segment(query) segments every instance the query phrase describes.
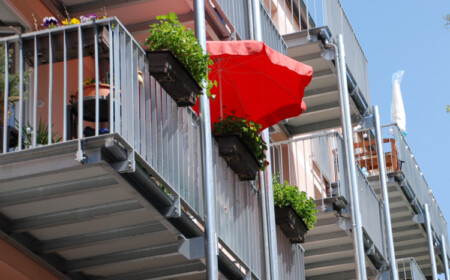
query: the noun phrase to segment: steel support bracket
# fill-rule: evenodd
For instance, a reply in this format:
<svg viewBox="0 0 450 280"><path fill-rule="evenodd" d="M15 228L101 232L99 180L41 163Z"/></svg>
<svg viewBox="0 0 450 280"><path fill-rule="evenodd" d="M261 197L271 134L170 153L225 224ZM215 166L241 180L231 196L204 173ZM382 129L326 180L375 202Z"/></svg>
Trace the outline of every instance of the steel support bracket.
<svg viewBox="0 0 450 280"><path fill-rule="evenodd" d="M181 206L180 197L178 196L176 196L172 205L166 209L165 215L163 215L167 218L177 218L181 217Z"/></svg>
<svg viewBox="0 0 450 280"><path fill-rule="evenodd" d="M350 230L352 227L352 222L350 218L343 217L339 217L337 222L336 222L339 227L343 230Z"/></svg>
<svg viewBox="0 0 450 280"><path fill-rule="evenodd" d="M376 253L375 247L374 244L371 244L369 248L367 249L366 250L366 254L369 255L375 255Z"/></svg>
<svg viewBox="0 0 450 280"><path fill-rule="evenodd" d="M424 224L425 222L424 214L418 214L414 215L412 219L415 223L420 224Z"/></svg>
<svg viewBox="0 0 450 280"><path fill-rule="evenodd" d="M197 237L188 239L182 239L180 242L179 247L178 249L179 253L183 254L187 259L192 260L204 259L206 255L205 254L205 240L203 236L199 236L201 237Z"/></svg>
<svg viewBox="0 0 450 280"><path fill-rule="evenodd" d="M135 165L136 163L134 150L131 148L127 149L121 145L113 138L108 138L105 142L105 148L114 158L114 162L110 164L116 172L123 173L130 173L134 172L136 167Z"/></svg>

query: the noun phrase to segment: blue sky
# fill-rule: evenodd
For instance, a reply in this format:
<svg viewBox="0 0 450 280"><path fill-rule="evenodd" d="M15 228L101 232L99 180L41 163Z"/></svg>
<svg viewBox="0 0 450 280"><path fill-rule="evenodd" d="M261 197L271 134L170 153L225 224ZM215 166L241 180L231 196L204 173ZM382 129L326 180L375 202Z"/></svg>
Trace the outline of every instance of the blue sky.
<svg viewBox="0 0 450 280"><path fill-rule="evenodd" d="M405 70L405 74L401 85L405 106L408 135L406 139L412 151L448 222L450 223L450 179L450 114L446 114L446 104L450 104L450 30L444 27L444 14L450 14L450 0L421 1L415 0L390 0L366 1L340 0L366 55L369 65L369 76L372 104L380 107L381 122L385 124L390 122L391 87L391 78L393 73L398 70Z"/></svg>

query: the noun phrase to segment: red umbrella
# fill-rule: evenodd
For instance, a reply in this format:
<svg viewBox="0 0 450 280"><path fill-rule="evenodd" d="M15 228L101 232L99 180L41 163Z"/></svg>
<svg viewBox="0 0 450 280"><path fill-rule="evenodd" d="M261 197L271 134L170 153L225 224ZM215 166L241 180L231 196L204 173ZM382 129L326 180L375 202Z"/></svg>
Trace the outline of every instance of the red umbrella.
<svg viewBox="0 0 450 280"><path fill-rule="evenodd" d="M214 64L209 76L212 81L216 80L218 85L211 90L212 95L216 95L216 99L210 103L212 123L217 122L219 118L234 114L239 117L244 117L262 125L263 129L273 125L282 120L300 115L306 107L302 100L305 87L311 82L313 67L298 62L272 49L259 41L209 41L206 47ZM194 109L198 112L198 105Z"/></svg>

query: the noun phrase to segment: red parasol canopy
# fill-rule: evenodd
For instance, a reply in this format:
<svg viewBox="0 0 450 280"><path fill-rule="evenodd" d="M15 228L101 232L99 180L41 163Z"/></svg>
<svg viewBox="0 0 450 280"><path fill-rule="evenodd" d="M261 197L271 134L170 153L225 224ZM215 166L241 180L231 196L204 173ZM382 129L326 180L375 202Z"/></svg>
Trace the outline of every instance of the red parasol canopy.
<svg viewBox="0 0 450 280"><path fill-rule="evenodd" d="M312 67L301 63L277 52L259 41L209 41L206 47L214 64L209 76L212 81L216 80L218 85L211 90L212 95L216 95L216 99L210 103L212 123L217 122L219 118L234 114L240 117L244 117L262 125L263 129L273 125L282 120L300 115L306 107L302 100L305 87L310 83L313 71ZM194 108L198 113L198 105Z"/></svg>

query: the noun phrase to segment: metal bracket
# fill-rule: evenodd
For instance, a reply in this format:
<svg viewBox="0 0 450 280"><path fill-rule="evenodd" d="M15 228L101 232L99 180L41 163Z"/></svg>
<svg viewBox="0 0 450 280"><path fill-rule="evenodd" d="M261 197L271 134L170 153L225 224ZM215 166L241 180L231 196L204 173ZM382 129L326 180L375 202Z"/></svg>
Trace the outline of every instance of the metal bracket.
<svg viewBox="0 0 450 280"><path fill-rule="evenodd" d="M336 222L339 227L344 230L350 230L352 228L352 224L351 219L342 217L339 217L337 222Z"/></svg>
<svg viewBox="0 0 450 280"><path fill-rule="evenodd" d="M163 215L167 218L177 218L181 217L181 207L180 198L178 195L175 199L173 204L167 209L165 215Z"/></svg>
<svg viewBox="0 0 450 280"><path fill-rule="evenodd" d="M189 238L191 239L185 239L181 240L178 251L190 260L204 259L205 257L205 241L203 236L199 236L201 237Z"/></svg>
<svg viewBox="0 0 450 280"><path fill-rule="evenodd" d="M366 254L369 255L375 255L376 253L375 247L374 244L371 244L369 248L367 249L366 250Z"/></svg>
<svg viewBox="0 0 450 280"><path fill-rule="evenodd" d="M86 155L83 151L82 148L81 139L78 139L78 151L77 149L75 160L79 162L80 163L84 164L85 163L87 159Z"/></svg>
<svg viewBox="0 0 450 280"><path fill-rule="evenodd" d="M424 224L425 222L424 214L418 214L414 215L412 219L415 223L420 224Z"/></svg>
<svg viewBox="0 0 450 280"><path fill-rule="evenodd" d="M116 172L123 173L130 173L134 172L136 167L135 154L133 149L128 150L117 142L114 138L108 138L105 142L105 147L115 158L116 162L111 163L111 165Z"/></svg>

